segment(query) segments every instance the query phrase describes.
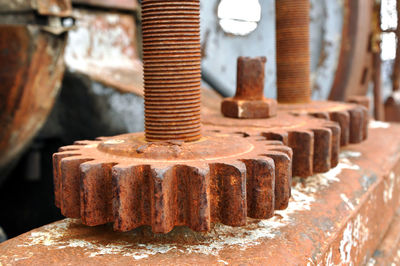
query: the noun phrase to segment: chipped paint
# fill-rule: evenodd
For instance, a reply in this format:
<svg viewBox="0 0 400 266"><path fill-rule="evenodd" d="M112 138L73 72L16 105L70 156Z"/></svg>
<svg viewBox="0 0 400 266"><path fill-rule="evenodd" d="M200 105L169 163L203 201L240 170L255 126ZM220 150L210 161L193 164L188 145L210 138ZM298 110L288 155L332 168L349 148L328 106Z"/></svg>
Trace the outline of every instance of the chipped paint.
<svg viewBox="0 0 400 266"><path fill-rule="evenodd" d="M384 202L387 203L392 199L393 195L394 188L395 184L395 173L393 172L391 172L388 179L385 179L384 186L385 184L385 189L383 195Z"/></svg>
<svg viewBox="0 0 400 266"><path fill-rule="evenodd" d="M362 153L358 152L351 151L347 150L348 151L342 151L340 155L340 158L344 159L347 158L358 158L362 156Z"/></svg>
<svg viewBox="0 0 400 266"><path fill-rule="evenodd" d="M342 193L341 195L340 193L340 196L346 205L350 210L354 210L355 208L351 201L350 200L346 195Z"/></svg>
<svg viewBox="0 0 400 266"><path fill-rule="evenodd" d="M358 246L362 246L368 239L369 235L369 231L365 224L368 220L366 218L365 222L359 213L354 221L350 221L347 225L343 233L343 237L340 243L340 249L339 247L341 262L342 264L353 265L353 261L352 263L351 258L357 254L352 254L352 252L358 253L359 251Z"/></svg>
<svg viewBox="0 0 400 266"><path fill-rule="evenodd" d="M330 249L328 255L325 259L325 261L324 265L327 266L334 266L333 259L333 251L331 247Z"/></svg>

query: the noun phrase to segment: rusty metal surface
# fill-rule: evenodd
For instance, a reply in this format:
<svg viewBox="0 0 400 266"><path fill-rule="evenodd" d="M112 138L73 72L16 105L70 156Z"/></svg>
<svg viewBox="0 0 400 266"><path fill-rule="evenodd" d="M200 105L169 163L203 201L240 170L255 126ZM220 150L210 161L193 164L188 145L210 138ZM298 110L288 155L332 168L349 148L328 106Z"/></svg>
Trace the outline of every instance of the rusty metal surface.
<svg viewBox="0 0 400 266"><path fill-rule="evenodd" d="M290 195L292 150L278 141L268 141L261 137L245 138L231 134L220 134L211 129L202 135L200 119L200 69L201 65L200 50L200 0L168 1L143 0L142 4L144 80L145 88L145 132L100 139L96 141L81 141L72 146L62 148L53 156L56 205L66 217L81 218L84 224L92 226L114 222L114 230L127 231L145 225L150 225L155 233L168 233L176 226L185 225L196 231L209 231L212 221L234 226L246 225L246 217L259 218L271 218L276 209L286 209Z"/></svg>
<svg viewBox="0 0 400 266"><path fill-rule="evenodd" d="M276 2L276 50L277 72L277 98L279 103L306 103L310 101L311 97L310 70L310 20L310 0L280 0Z"/></svg>
<svg viewBox="0 0 400 266"><path fill-rule="evenodd" d="M374 100L374 118L379 121L384 121L384 103L382 97L382 71L381 46L382 42L381 19L381 1L375 1L373 12L373 16L372 25L373 33L371 42L372 50L372 70L373 72L372 77L372 81L374 86L373 90Z"/></svg>
<svg viewBox="0 0 400 266"><path fill-rule="evenodd" d="M36 0L37 10L40 15L53 16L71 16L72 10L71 0Z"/></svg>
<svg viewBox="0 0 400 266"><path fill-rule="evenodd" d="M277 141L267 141L262 138L246 138L231 135L228 139L226 134L206 133L201 141L185 143L176 141L148 143L144 139L142 133L112 137L96 141L81 141L72 146L63 147L54 157L54 176L56 203L66 217L81 218L84 224L92 226L113 222L115 231L128 231L143 225L150 225L155 233L167 233L176 226L185 225L196 231L209 231L211 223L218 222L233 226L246 225L246 217L261 218L273 217L274 209L286 209L290 197L291 163L291 150Z"/></svg>
<svg viewBox="0 0 400 266"><path fill-rule="evenodd" d="M200 32L200 1L176 1L160 2L147 0L142 2L142 17L143 47L145 102L145 117L146 139L152 141L156 140L177 139L191 141L200 139L201 126L200 121L200 107L201 61Z"/></svg>
<svg viewBox="0 0 400 266"><path fill-rule="evenodd" d="M347 103L324 101L314 101L308 104L279 104L277 108L281 111L299 115L303 114L308 114L317 117L333 121L338 123L341 129L341 135L340 140L341 146L345 146L349 144L357 144L367 139L368 135L368 125L370 117L368 110L364 106Z"/></svg>
<svg viewBox="0 0 400 266"><path fill-rule="evenodd" d="M138 40L138 31L134 17L130 14L109 11L109 12L89 10L81 8L74 8L73 15L76 19L76 26L69 33L68 43L65 54L65 59L67 67L70 71L85 75L96 81L100 82L105 85L112 87L123 93L133 93L143 97L143 66L139 57Z"/></svg>
<svg viewBox="0 0 400 266"><path fill-rule="evenodd" d="M346 0L344 3L346 9L342 37L342 42L338 65L334 81L329 98L330 100L341 101L347 100L349 96L358 95L366 95L369 84L372 78L372 60L371 41L372 31L371 22L373 19L373 6L375 1L371 0Z"/></svg>
<svg viewBox="0 0 400 266"><path fill-rule="evenodd" d="M11 0L13 1L7 0L0 0L0 14L6 14L12 12L17 12L15 13L34 11L41 15L48 16L59 16L61 17L70 16L72 11L71 0L34 0L36 1L28 0L17 0L19 1Z"/></svg>
<svg viewBox="0 0 400 266"><path fill-rule="evenodd" d="M396 44L396 56L393 64L392 81L392 88L393 92L400 90L400 44ZM398 40L400 40L400 16L398 15L397 18L397 25L398 25L395 31L397 41ZM399 1L396 1L396 8L397 14L399 14L400 14L400 5Z"/></svg>
<svg viewBox="0 0 400 266"><path fill-rule="evenodd" d="M237 82L236 95L232 98L224 99L221 105L221 111L226 117L239 118L268 118L276 115L277 109L277 102L273 99L266 99L264 96L265 70L266 57L258 57L254 58L244 57L239 57L237 63Z"/></svg>
<svg viewBox="0 0 400 266"><path fill-rule="evenodd" d="M65 35L57 36L41 31L38 26L19 26L1 25L0 30L0 55L1 67L0 78L1 82L0 91L0 169L6 166L22 152L44 123L53 105L61 84L64 68L63 54L65 46Z"/></svg>
<svg viewBox="0 0 400 266"><path fill-rule="evenodd" d="M140 7L137 0L72 0L73 5L74 4L83 4L92 6L96 6L106 8L118 9L135 11L136 10Z"/></svg>
<svg viewBox="0 0 400 266"><path fill-rule="evenodd" d="M44 264L52 263L60 265L73 264L117 265L134 263L171 265L188 264L227 264L320 265L347 265L351 263L355 265L365 264L373 254L391 222L395 210L399 207L400 169L400 126L373 122L371 126L371 137L362 145L351 145L342 152L339 167L326 174L314 176L304 181L294 180L291 200L288 210L277 212L272 220L250 220L247 226L236 228L216 224L210 233L195 233L184 227L177 228L168 235L152 234L147 226L131 232L123 233L114 233L111 226L85 227L77 220L66 219L32 231L4 243L0 244L0 261L4 264Z"/></svg>
<svg viewBox="0 0 400 266"><path fill-rule="evenodd" d="M387 98L384 104L384 111L385 121L396 122L400 122L400 64L400 41L399 43L400 37L400 4L398 0L396 6L398 17L398 22L396 32L397 45L396 50L396 56L393 65L392 79L393 91L391 95Z"/></svg>
<svg viewBox="0 0 400 266"><path fill-rule="evenodd" d="M310 4L308 0L295 1L291 0L276 1L277 62L278 80L278 110L296 115L303 114L308 114L338 122L341 129L341 145L343 146L349 143L359 143L367 138L369 117L367 109L359 105L330 102L319 102L311 100L310 71L309 24L310 14Z"/></svg>
<svg viewBox="0 0 400 266"><path fill-rule="evenodd" d="M346 102L363 106L368 110L369 113L371 110L371 101L369 97L367 96L350 96L347 100Z"/></svg>
<svg viewBox="0 0 400 266"><path fill-rule="evenodd" d="M269 140L276 140L281 141L286 145L293 149L293 176L307 177L317 173L321 173L329 171L333 167L337 166L340 147L340 129L338 125L332 122L307 116L302 116L298 117L282 112L278 112L277 116L267 119L236 119L224 117L218 113L207 113L203 112L202 121L206 128L210 126L215 130L232 133L236 132L246 135L251 135L262 136Z"/></svg>
<svg viewBox="0 0 400 266"><path fill-rule="evenodd" d="M400 221L399 211L398 210L390 226L381 242L371 258L368 262L368 266L383 265L398 265L400 262Z"/></svg>
<svg viewBox="0 0 400 266"><path fill-rule="evenodd" d="M394 92L387 98L387 99L384 106L385 112L385 120L391 122L400 122L400 92L398 91Z"/></svg>

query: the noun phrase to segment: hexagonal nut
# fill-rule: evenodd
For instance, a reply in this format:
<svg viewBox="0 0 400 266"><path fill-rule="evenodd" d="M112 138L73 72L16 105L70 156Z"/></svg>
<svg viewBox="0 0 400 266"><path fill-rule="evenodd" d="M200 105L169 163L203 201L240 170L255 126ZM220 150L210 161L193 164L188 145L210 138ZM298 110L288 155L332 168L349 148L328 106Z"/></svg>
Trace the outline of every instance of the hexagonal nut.
<svg viewBox="0 0 400 266"><path fill-rule="evenodd" d="M232 98L227 98L222 102L221 107L221 111L224 116L234 118L251 119L268 118L276 116L277 110L277 101L273 99L253 100L243 100Z"/></svg>

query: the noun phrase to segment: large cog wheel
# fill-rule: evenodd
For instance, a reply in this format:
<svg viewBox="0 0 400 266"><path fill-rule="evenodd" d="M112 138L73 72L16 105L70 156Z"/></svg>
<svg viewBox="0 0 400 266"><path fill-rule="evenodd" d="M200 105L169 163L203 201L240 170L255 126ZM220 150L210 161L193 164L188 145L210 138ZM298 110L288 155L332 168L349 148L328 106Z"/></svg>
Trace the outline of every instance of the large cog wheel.
<svg viewBox="0 0 400 266"><path fill-rule="evenodd" d="M84 224L94 226L112 222L116 231L128 231L143 225L150 225L154 233L166 233L172 230L174 226L187 226L196 231L206 231L210 229L210 224L217 222L232 226L241 226L246 224L246 217L264 219L272 217L275 210L286 209L290 196L292 150L278 141L269 141L259 137L242 138L241 136L206 132L200 141L192 142L146 142L143 133L130 134L107 138L100 138L94 141L78 141L73 145L60 148L59 152L53 155L55 192L56 205L66 217L81 218Z"/></svg>

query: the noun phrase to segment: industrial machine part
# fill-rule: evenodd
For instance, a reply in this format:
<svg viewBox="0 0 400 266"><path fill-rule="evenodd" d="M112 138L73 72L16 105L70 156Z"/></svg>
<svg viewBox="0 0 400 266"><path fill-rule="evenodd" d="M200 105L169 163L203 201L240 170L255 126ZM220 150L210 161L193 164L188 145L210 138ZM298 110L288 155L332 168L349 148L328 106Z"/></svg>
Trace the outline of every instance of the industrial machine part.
<svg viewBox="0 0 400 266"><path fill-rule="evenodd" d="M259 96L263 97L263 86L259 86L257 81L264 80L264 71L247 71L243 73L239 72L238 83L249 84L245 90L238 86L236 95L240 95L241 99L245 99L249 110L246 110L246 117L242 116L241 119L230 118L226 114L230 111L226 105L231 104L236 98L223 100L221 105L224 116L219 112L215 110L204 110L202 120L204 124L219 132L226 133L240 133L246 136L262 136L269 140L276 140L281 141L286 145L293 149L293 173L295 176L308 177L314 174L326 172L332 168L337 167L340 147L340 127L334 122L315 118L305 115L298 115L296 116L286 112L279 111L276 116L269 119L257 118L261 116L258 112L264 112L263 108L258 109L260 100ZM245 58L247 62L259 63L263 59L257 58L253 59ZM238 65L243 63L242 58L239 58ZM235 100L240 103L242 100Z"/></svg>
<svg viewBox="0 0 400 266"><path fill-rule="evenodd" d="M278 112L277 116L269 119L236 119L224 117L219 113L203 115L203 123L207 126L211 126L213 129L223 133L230 133L235 132L243 134L245 136L262 136L268 140L278 140L289 146L293 151L293 160L292 171L294 176L299 176L305 178L317 173L327 172L332 168L337 166L339 157L340 145L340 128L336 123L322 119L319 119L307 116L296 116L282 112Z"/></svg>
<svg viewBox="0 0 400 266"><path fill-rule="evenodd" d="M136 0L115 0L111 1L105 0L72 0L73 5L74 4L80 4L99 7L104 8L108 8L125 10L130 11L136 10L139 6L138 1Z"/></svg>
<svg viewBox="0 0 400 266"><path fill-rule="evenodd" d="M298 1L290 0L281 0L276 2L276 30L277 52L277 73L278 95L278 108L280 111L287 112L294 114L308 114L338 122L341 128L341 144L346 145L349 143L359 143L367 138L367 127L369 118L368 111L365 107L357 105L343 103L316 101L311 101L310 72L309 63L310 59L309 46L309 16L310 4L309 0L302 0Z"/></svg>
<svg viewBox="0 0 400 266"><path fill-rule="evenodd" d="M372 22L374 18L373 7L376 1L372 0L345 0L342 2L344 9L344 23L342 32L341 49L338 61L337 69L328 100L337 101L346 101L351 97L357 95L367 95L369 85L372 80L373 70L373 57L371 43L371 38L373 34Z"/></svg>
<svg viewBox="0 0 400 266"><path fill-rule="evenodd" d="M237 88L235 97L224 99L221 106L221 111L226 117L239 118L268 118L276 115L277 109L277 102L273 99L266 99L264 96L264 91L265 69L266 57L251 58L239 57L237 63Z"/></svg>
<svg viewBox="0 0 400 266"><path fill-rule="evenodd" d="M197 233L185 227L177 227L168 235L153 234L146 226L130 232L114 232L111 226L86 227L78 219L64 219L39 228L0 244L0 262L5 265L22 264L26 265L51 263L59 265L66 264L112 265L139 264L150 265L154 264L173 265L188 264L203 265L216 264L301 265L309 263L313 265L363 265L374 255L382 259L382 252L375 252L384 236L390 235L397 239L399 235L387 230L400 205L400 125L373 122L370 132L370 138L361 145L352 145L343 150L340 166L327 174L316 175L306 180L297 178L293 179L292 196L291 201L287 210L277 212L274 218L267 220L259 220L249 219L248 225L241 227L233 227L216 224L209 233ZM392 248L396 254L398 247L398 243L392 242Z"/></svg>
<svg viewBox="0 0 400 266"><path fill-rule="evenodd" d="M79 142L72 146L62 148L53 156L56 204L66 217L81 218L85 225L96 225L114 222L114 230L125 231L144 225L151 225L153 232L166 233L178 225L186 225L196 231L206 231L210 229L210 223L217 222L233 226L246 225L247 217L258 218L271 218L275 209L283 209L287 207L290 195L291 173L291 150L280 142L267 140L257 137L247 138L208 131L202 133L200 119L200 83L201 79L200 30L200 0L170 1L142 0L143 49L145 98L145 134L139 133Z"/></svg>
<svg viewBox="0 0 400 266"><path fill-rule="evenodd" d="M397 28L395 32L396 34L397 43L396 56L394 61L392 78L393 86L393 91L391 95L387 98L384 105L385 119L386 121L395 122L400 122L400 42L399 44L400 38L400 1L396 1L397 13L397 17L398 19Z"/></svg>
<svg viewBox="0 0 400 266"><path fill-rule="evenodd" d="M381 74L382 70L381 47L382 40L381 21L381 0L377 0L379 1L375 1L374 7L373 18L372 23L373 33L371 41L371 46L373 57L373 81L374 89L373 87L374 103L374 118L379 121L384 121L384 105L382 97L382 79Z"/></svg>
<svg viewBox="0 0 400 266"><path fill-rule="evenodd" d="M32 6L32 1L0 1L0 59L1 63L0 80L0 170L3 177L24 150L42 126L52 108L60 87L64 69L63 54L66 42L66 36L64 32L72 26L73 20L67 17L70 13L70 2L65 0L50 1L39 0L36 6Z"/></svg>

